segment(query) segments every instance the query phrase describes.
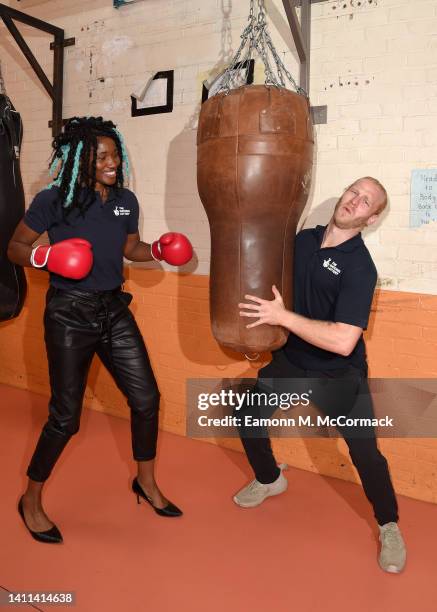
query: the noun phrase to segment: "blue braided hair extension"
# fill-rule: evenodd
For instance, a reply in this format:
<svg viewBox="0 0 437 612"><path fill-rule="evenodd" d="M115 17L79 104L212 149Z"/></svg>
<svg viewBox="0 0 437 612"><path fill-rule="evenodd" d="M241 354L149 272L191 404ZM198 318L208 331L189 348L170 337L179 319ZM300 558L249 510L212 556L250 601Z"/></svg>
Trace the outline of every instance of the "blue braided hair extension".
<svg viewBox="0 0 437 612"><path fill-rule="evenodd" d="M83 141L81 140L78 144L76 148L71 178L69 186L69 190L65 201L63 205L66 209L70 206L73 200L74 192L76 186L79 173L80 165L80 158L83 147Z"/></svg>
<svg viewBox="0 0 437 612"><path fill-rule="evenodd" d="M60 186L65 167L66 162L70 151L70 144L66 144L61 146L62 158L62 162L60 170L56 178L50 183L44 189L49 189L55 186ZM59 163L60 157L55 156L50 166L49 171L49 175L52 177Z"/></svg>
<svg viewBox="0 0 437 612"><path fill-rule="evenodd" d="M130 172L130 168L128 156L127 151L125 144L124 139L122 135L116 128L112 128L112 131L115 133L119 140L121 146L122 152L122 161L125 168L126 177L129 181Z"/></svg>

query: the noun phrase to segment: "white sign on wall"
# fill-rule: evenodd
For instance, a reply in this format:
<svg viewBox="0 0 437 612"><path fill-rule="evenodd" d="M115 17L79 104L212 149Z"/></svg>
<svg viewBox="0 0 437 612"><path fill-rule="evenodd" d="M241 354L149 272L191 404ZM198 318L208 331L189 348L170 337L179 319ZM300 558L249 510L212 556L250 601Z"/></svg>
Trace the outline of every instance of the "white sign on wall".
<svg viewBox="0 0 437 612"><path fill-rule="evenodd" d="M423 225L437 220L437 169L419 169L412 171L411 180L410 220L410 228L416 228Z"/></svg>

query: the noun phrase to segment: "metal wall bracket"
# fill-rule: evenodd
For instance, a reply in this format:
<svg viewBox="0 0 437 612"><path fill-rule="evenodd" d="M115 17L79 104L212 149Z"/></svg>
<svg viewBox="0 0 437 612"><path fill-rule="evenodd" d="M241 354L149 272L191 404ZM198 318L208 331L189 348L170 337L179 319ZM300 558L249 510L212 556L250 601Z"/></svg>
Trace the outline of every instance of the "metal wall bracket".
<svg viewBox="0 0 437 612"><path fill-rule="evenodd" d="M310 30L311 8L310 0L301 0L301 23L299 23L295 8L298 4L297 0L282 0L300 62L300 87L308 92L309 88L310 47Z"/></svg>
<svg viewBox="0 0 437 612"><path fill-rule="evenodd" d="M327 0L282 0L300 62L300 87L309 93L310 73L310 46L311 24L311 4L318 3ZM313 123L327 123L327 106L324 107L312 107ZM300 23L296 13L296 6L300 6L301 14Z"/></svg>
<svg viewBox="0 0 437 612"><path fill-rule="evenodd" d="M319 124L327 124L327 105L324 105L320 106L312 106L310 107L310 111L312 119L312 121L314 125Z"/></svg>
<svg viewBox="0 0 437 612"><path fill-rule="evenodd" d="M75 44L75 37L70 37L72 38L64 39L63 43L63 47L74 46ZM54 50L55 46L55 42L51 42L53 43L50 43L50 49L53 50Z"/></svg>
<svg viewBox="0 0 437 612"><path fill-rule="evenodd" d="M64 54L64 46L67 46L63 29L57 27L0 3L0 16L37 76L51 98L53 103L52 118L52 135L56 136L62 129L63 76ZM25 24L53 35L54 40L51 46L54 51L53 85L49 80L45 73L17 28L13 20L18 21ZM67 39L69 44L74 44L74 39Z"/></svg>

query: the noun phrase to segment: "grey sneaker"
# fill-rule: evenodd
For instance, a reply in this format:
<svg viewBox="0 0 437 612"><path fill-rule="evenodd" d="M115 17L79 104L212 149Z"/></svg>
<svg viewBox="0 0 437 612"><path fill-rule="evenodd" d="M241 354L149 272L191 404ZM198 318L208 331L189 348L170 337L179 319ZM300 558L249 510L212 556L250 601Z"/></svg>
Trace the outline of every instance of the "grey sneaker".
<svg viewBox="0 0 437 612"><path fill-rule="evenodd" d="M233 497L233 501L238 505L245 508L251 508L259 505L268 497L278 495L287 490L288 482L282 472L282 468L281 466L281 472L277 479L273 483L263 484L255 479L242 489Z"/></svg>
<svg viewBox="0 0 437 612"><path fill-rule="evenodd" d="M379 538L381 543L381 549L379 557L379 564L382 569L391 573L400 573L404 567L406 560L406 549L404 541L399 528L396 522L389 522L380 527L379 525L380 534Z"/></svg>

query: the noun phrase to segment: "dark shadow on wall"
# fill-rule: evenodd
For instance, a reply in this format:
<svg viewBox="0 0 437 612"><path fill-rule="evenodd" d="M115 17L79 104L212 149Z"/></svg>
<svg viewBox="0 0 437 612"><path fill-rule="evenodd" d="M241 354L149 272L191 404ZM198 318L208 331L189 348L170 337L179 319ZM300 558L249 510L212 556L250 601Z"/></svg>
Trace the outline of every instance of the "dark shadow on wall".
<svg viewBox="0 0 437 612"><path fill-rule="evenodd" d="M361 485L353 488L344 486L343 480L355 482L355 476L349 455L342 452L339 447L336 439L324 439L322 451L320 443L314 443L314 438L303 438L304 443L310 460L316 471L325 478L326 483L344 500L361 519L366 521L372 529L374 526L374 520L370 504L368 503ZM326 469L323 456L329 453L331 465L340 467L344 477L344 479L332 476L324 476L323 473Z"/></svg>
<svg viewBox="0 0 437 612"><path fill-rule="evenodd" d="M337 198L329 198L319 205L309 211L306 215L304 214L301 219L301 229L307 229L315 227L318 225L326 225L329 221L331 219Z"/></svg>
<svg viewBox="0 0 437 612"><path fill-rule="evenodd" d="M206 365L217 364L217 353L207 363L204 348L210 334L207 313L192 312L192 316L180 306L180 299L189 297L181 289L186 289L190 276L198 274L199 258L206 258L209 251L209 237L205 240L205 234L209 235L208 222L197 193L196 170L196 130L185 128L170 142L166 164L166 176L164 202L166 225L169 231L181 232L187 235L193 243L194 253L193 259L189 263L173 270L178 274L177 312L178 338L184 355L189 361ZM158 275L143 274L134 281L145 290L158 285L167 273L159 263L149 263L139 266L145 270L150 269L163 271ZM184 341L187 337L182 331L182 326L197 325L196 337L198 341L198 348L190 341ZM241 361L241 356L231 351L222 350L224 358L223 363L229 363L229 358ZM132 264L127 267L128 276ZM140 211L140 227L142 222L142 215ZM211 345L211 353L216 347ZM135 309L134 301L131 308ZM202 320L196 323L196 319Z"/></svg>
<svg viewBox="0 0 437 612"><path fill-rule="evenodd" d="M199 102L180 133L171 140L168 151L164 200L166 226L169 230L185 233L193 241L194 255L192 261L178 269L177 320L178 330L177 334L182 351L187 360L196 364L218 366L217 375L221 376L228 363L245 362L244 356L233 351L221 347L211 338L211 334L207 309L200 313L196 312L190 313L180 305L183 298L187 299L187 287L190 275L207 274L210 245L208 220L197 193L197 150L196 145L198 116L201 104L201 94L199 90ZM218 74L229 62L232 56L232 41L231 24L232 2L222 0L221 6L223 17L221 33L222 39L221 51L215 66L210 69L209 74ZM183 326L196 325L194 339L183 333ZM158 264L151 264L155 269ZM141 282L148 282L146 278Z"/></svg>

